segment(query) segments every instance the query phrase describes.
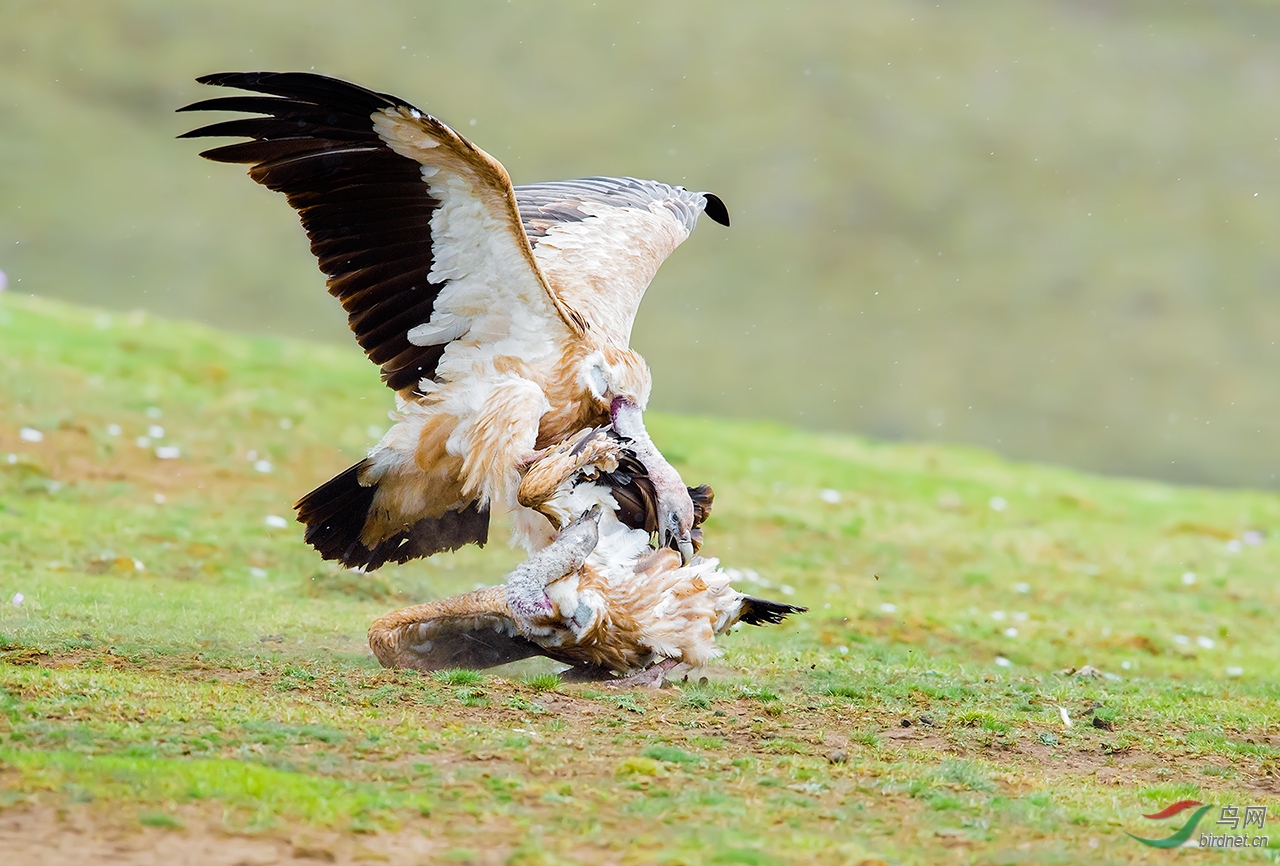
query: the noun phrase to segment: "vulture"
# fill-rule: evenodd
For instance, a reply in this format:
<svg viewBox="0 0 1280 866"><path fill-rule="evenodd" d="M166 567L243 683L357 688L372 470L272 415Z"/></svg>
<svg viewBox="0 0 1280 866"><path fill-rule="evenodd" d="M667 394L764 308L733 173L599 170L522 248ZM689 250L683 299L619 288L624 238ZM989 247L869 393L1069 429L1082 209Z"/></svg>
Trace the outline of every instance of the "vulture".
<svg viewBox="0 0 1280 866"><path fill-rule="evenodd" d="M685 562L692 554L693 504L679 476L653 445L642 422L652 383L648 365L628 344L638 305L662 261L691 233L701 213L727 226L728 210L716 195L634 178L595 177L514 187L504 166L438 119L396 97L318 74L252 72L203 75L199 83L250 92L201 100L178 110L234 112L250 115L203 126L180 137L241 137L247 140L207 149L200 155L216 162L248 164L251 179L284 195L301 219L330 293L341 301L357 341L396 396L395 423L367 457L307 494L295 506L307 540L325 558L367 570L487 540L491 504L512 508L515 540L532 552L551 542L555 532L547 521L513 501L521 469L580 430L605 425L627 438L656 496L655 531Z"/></svg>
<svg viewBox="0 0 1280 866"><path fill-rule="evenodd" d="M369 632L369 645L383 666L427 670L491 667L539 654L573 666L567 675L575 679L612 679L622 685L659 684L675 666L701 667L720 654L714 639L739 622L759 625L778 622L805 608L744 595L734 590L716 560L694 556L687 564L670 548L654 548L642 527L646 516L628 513L657 507L630 444L608 431L584 430L529 467L517 489L520 502L543 513L559 530L557 537L510 573L503 584L389 613L375 621ZM709 487L690 490L696 504L695 525L709 514L712 497Z"/></svg>

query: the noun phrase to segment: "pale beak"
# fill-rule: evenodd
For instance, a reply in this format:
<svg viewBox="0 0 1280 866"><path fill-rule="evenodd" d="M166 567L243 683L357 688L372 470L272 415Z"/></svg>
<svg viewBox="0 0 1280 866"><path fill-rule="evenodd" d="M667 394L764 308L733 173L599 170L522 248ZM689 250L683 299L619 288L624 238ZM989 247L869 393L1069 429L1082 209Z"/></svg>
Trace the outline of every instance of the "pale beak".
<svg viewBox="0 0 1280 866"><path fill-rule="evenodd" d="M677 548L681 556L682 561L682 565L686 565L690 562L694 555L694 549L691 539L679 539L677 543Z"/></svg>

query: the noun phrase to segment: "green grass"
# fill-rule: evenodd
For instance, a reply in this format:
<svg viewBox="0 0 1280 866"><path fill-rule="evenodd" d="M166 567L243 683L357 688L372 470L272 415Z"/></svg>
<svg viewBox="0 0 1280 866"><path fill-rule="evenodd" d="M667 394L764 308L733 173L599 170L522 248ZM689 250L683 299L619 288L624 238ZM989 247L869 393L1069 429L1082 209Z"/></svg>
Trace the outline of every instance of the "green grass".
<svg viewBox="0 0 1280 866"><path fill-rule="evenodd" d="M363 453L392 402L356 350L233 336L178 322L116 316L10 295L0 297L0 746L0 809L58 808L188 834L209 820L234 833L359 832L427 835L459 856L604 860L701 863L1141 862L1148 852L1123 833L1156 836L1166 827L1139 817L1180 798L1280 808L1273 785L1280 763L1279 497L1113 480L1050 467L1008 463L980 451L807 434L779 426L656 415L653 435L690 482L713 482L718 496L706 543L752 592L812 608L779 628L746 628L723 639L724 657L701 681L654 693L564 684L546 667L430 675L379 670L364 644L368 623L388 609L496 581L517 559L502 543L359 577L318 561L291 520L291 501ZM155 424L165 428L145 449L134 442ZM158 459L157 445L178 446L178 459ZM21 428L40 430L42 442L23 441Z"/></svg>

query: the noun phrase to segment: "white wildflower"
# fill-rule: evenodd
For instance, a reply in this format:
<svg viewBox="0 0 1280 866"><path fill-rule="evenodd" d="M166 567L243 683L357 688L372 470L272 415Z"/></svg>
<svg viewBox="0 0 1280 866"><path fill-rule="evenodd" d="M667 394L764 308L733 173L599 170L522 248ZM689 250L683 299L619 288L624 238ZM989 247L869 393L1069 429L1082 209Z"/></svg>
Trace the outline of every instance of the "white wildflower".
<svg viewBox="0 0 1280 866"><path fill-rule="evenodd" d="M826 488L819 491L819 498L824 502L830 504L837 504L841 502L842 497L840 492L834 489Z"/></svg>
<svg viewBox="0 0 1280 866"><path fill-rule="evenodd" d="M1252 546L1256 546L1263 543L1263 536L1259 531L1251 530L1244 533L1242 537L1244 544Z"/></svg>
<svg viewBox="0 0 1280 866"><path fill-rule="evenodd" d="M122 432L122 429L120 425L112 423L106 426L106 431L109 436L116 437L120 436Z"/></svg>
<svg viewBox="0 0 1280 866"><path fill-rule="evenodd" d="M1243 676L1244 671L1242 667L1234 666L1230 666L1226 668L1226 675L1230 677L1239 677Z"/></svg>
<svg viewBox="0 0 1280 866"><path fill-rule="evenodd" d="M165 435L165 431L163 427L159 425L150 425L146 435L153 439L162 439Z"/></svg>
<svg viewBox="0 0 1280 866"><path fill-rule="evenodd" d="M1001 656L997 656L995 659L995 665L1002 667L1009 667L1013 664L1008 658Z"/></svg>
<svg viewBox="0 0 1280 866"><path fill-rule="evenodd" d="M1190 571L1182 573L1181 579L1182 583L1189 586L1195 584L1197 577L1195 573Z"/></svg>
<svg viewBox="0 0 1280 866"><path fill-rule="evenodd" d="M145 436L140 436L135 439L135 445L140 448L147 449L151 448L151 439Z"/></svg>
<svg viewBox="0 0 1280 866"><path fill-rule="evenodd" d="M990 613L990 617L994 620L999 621L1003 621L1006 617L1005 611L1001 610L995 610Z"/></svg>
<svg viewBox="0 0 1280 866"><path fill-rule="evenodd" d="M1004 633L1006 637L1013 638L1018 636L1018 631L1015 627L1010 627L1005 629Z"/></svg>
<svg viewBox="0 0 1280 866"><path fill-rule="evenodd" d="M23 441L33 443L38 443L42 441L44 437L43 433L36 429L28 427L22 427L19 432L19 438Z"/></svg>
<svg viewBox="0 0 1280 866"><path fill-rule="evenodd" d="M885 602L880 605L880 611L887 613L892 613L897 610L897 606L893 603Z"/></svg>
<svg viewBox="0 0 1280 866"><path fill-rule="evenodd" d="M1030 592L1031 587L1030 587L1029 583L1024 582L1020 582L1014 585L1014 589L1016 592L1025 594Z"/></svg>
<svg viewBox="0 0 1280 866"><path fill-rule="evenodd" d="M158 407L153 406L147 408L145 413L148 418L155 419L162 417L162 410Z"/></svg>
<svg viewBox="0 0 1280 866"><path fill-rule="evenodd" d="M176 459L180 457L181 453L179 446L161 446L156 448L155 452L157 457L161 459Z"/></svg>
<svg viewBox="0 0 1280 866"><path fill-rule="evenodd" d="M255 471L262 473L272 473L273 467L270 461L264 459L262 460L257 460L254 464Z"/></svg>
<svg viewBox="0 0 1280 866"><path fill-rule="evenodd" d="M24 593L18 592L13 595L12 600L13 607L20 607L25 599Z"/></svg>
<svg viewBox="0 0 1280 866"><path fill-rule="evenodd" d="M1237 539L1230 539L1225 546L1227 554L1236 554L1240 552L1242 548L1241 541Z"/></svg>
<svg viewBox="0 0 1280 866"><path fill-rule="evenodd" d="M267 576L268 572L264 569L256 567L250 567L249 570L250 575L255 578L264 578Z"/></svg>
<svg viewBox="0 0 1280 866"><path fill-rule="evenodd" d="M1007 509L1008 504L1007 500L1002 497L997 495L990 498L988 503L990 508L994 511L1001 512Z"/></svg>
<svg viewBox="0 0 1280 866"><path fill-rule="evenodd" d="M1181 645L1188 645L1190 642L1190 637L1183 635L1179 634L1175 635L1173 639L1176 644Z"/></svg>
<svg viewBox="0 0 1280 866"><path fill-rule="evenodd" d="M163 504L166 502L166 498L164 494L156 492L153 496L154 502L157 504Z"/></svg>
<svg viewBox="0 0 1280 866"><path fill-rule="evenodd" d="M279 425L281 429L288 430L292 428L293 422L291 418L285 417L279 418Z"/></svg>
<svg viewBox="0 0 1280 866"><path fill-rule="evenodd" d="M288 525L288 521L283 517L276 515L267 515L265 519L265 526L276 528L286 528Z"/></svg>
<svg viewBox="0 0 1280 866"><path fill-rule="evenodd" d="M1201 647L1205 649L1211 649L1215 647L1215 641L1209 637L1201 635L1203 636L1197 636L1196 643Z"/></svg>
<svg viewBox="0 0 1280 866"><path fill-rule="evenodd" d="M779 591L784 595L790 596L795 594L795 588L789 585L783 584L779 586Z"/></svg>

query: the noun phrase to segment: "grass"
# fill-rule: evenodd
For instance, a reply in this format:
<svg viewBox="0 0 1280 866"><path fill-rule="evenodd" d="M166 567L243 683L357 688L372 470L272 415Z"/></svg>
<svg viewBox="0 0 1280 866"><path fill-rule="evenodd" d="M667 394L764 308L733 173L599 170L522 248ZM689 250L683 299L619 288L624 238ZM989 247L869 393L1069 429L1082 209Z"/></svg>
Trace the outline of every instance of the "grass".
<svg viewBox="0 0 1280 866"><path fill-rule="evenodd" d="M754 592L811 606L785 625L726 636L724 657L702 680L654 693L565 684L546 667L430 675L379 670L363 642L368 622L393 607L498 580L516 557L500 543L359 578L318 561L289 517L292 499L357 457L383 425L390 399L356 350L231 335L147 316L119 316L9 295L0 297L0 804L14 817L57 808L138 832L196 835L205 829L273 838L325 832L375 845L428 837L443 857L495 862L603 862L744 863L1143 862L1149 852L1123 834L1165 835L1179 824L1140 818L1178 798L1280 808L1280 635L1277 631L1280 499L1270 494L1103 479L1057 468L1009 463L977 450L805 434L786 427L657 415L654 437L691 482L712 481L718 494L707 545ZM1211 855L1187 849L1182 860L1207 863ZM158 458L158 446L178 447L178 459Z"/></svg>

